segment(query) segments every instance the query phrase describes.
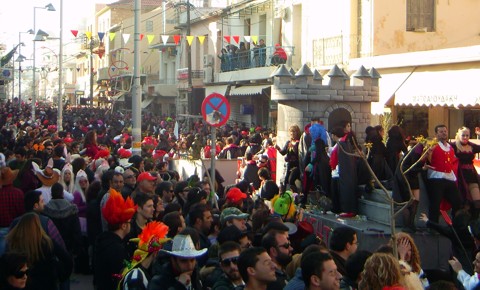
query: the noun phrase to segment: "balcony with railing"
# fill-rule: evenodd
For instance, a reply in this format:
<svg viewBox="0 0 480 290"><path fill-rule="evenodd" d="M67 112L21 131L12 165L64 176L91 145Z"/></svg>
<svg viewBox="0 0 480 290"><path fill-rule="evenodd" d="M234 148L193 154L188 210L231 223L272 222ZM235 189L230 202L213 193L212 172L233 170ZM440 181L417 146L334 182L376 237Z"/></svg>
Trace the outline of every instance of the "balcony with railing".
<svg viewBox="0 0 480 290"><path fill-rule="evenodd" d="M337 64L344 64L350 59L372 56L373 52L373 49L370 36L354 35L339 35L339 36L317 39L313 39L313 67L329 66Z"/></svg>
<svg viewBox="0 0 480 290"><path fill-rule="evenodd" d="M281 64L292 65L292 58L295 52L293 46L267 46L265 47L258 47L248 50L233 49L223 50L222 54L218 55L220 62L220 72L216 78L215 76L215 82L219 82L251 80L267 79L276 68ZM208 66L204 59L204 66Z"/></svg>

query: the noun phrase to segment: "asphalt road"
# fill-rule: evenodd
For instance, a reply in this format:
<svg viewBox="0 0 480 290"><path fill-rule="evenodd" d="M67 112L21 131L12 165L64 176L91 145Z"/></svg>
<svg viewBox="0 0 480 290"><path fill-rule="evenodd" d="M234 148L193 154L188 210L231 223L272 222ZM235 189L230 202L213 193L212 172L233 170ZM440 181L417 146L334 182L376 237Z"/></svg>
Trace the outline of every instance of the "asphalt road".
<svg viewBox="0 0 480 290"><path fill-rule="evenodd" d="M71 278L70 289L71 290L94 290L92 281L93 277L92 275L72 274Z"/></svg>

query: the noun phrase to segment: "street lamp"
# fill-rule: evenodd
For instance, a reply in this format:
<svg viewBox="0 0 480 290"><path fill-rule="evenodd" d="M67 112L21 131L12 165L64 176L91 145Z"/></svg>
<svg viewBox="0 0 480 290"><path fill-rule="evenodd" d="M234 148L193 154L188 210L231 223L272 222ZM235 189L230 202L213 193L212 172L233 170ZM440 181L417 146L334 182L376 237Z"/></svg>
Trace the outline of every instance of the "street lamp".
<svg viewBox="0 0 480 290"><path fill-rule="evenodd" d="M19 91L19 95L18 100L19 104L19 108L21 108L21 97L22 93L21 88L21 62L22 62L27 59L21 53L21 44L19 47L18 53L19 55L15 61L18 62L19 62L19 70L18 68L19 74L18 72L19 77L19 81L18 85ZM19 43L22 43L21 38L21 34L33 34L35 33L33 29L29 29L28 31L24 32L19 32Z"/></svg>
<svg viewBox="0 0 480 290"><path fill-rule="evenodd" d="M36 98L36 69L35 65L36 53L36 41L37 37L40 33L41 32L44 34L46 33L40 30L39 30L33 42L33 84L32 105L32 121L35 122ZM48 11L55 11L55 9L51 3L43 7L33 7L34 9L33 17L34 22L34 26L33 30L36 31L36 9L45 9ZM44 36L48 36L48 33L47 35L42 35Z"/></svg>

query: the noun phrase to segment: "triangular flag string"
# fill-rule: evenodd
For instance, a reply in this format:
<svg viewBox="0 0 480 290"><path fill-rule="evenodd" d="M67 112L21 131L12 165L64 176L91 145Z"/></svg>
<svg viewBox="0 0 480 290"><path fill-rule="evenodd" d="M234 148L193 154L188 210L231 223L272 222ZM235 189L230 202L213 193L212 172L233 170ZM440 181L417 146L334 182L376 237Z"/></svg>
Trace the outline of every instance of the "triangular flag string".
<svg viewBox="0 0 480 290"><path fill-rule="evenodd" d="M231 40L230 36L224 36L225 41L229 44L230 44Z"/></svg>
<svg viewBox="0 0 480 290"><path fill-rule="evenodd" d="M233 40L238 44L239 44L240 36L236 35L237 36L233 36Z"/></svg>
<svg viewBox="0 0 480 290"><path fill-rule="evenodd" d="M253 35L252 34L251 39L254 44L257 44L258 40L258 36L257 35Z"/></svg>
<svg viewBox="0 0 480 290"><path fill-rule="evenodd" d="M115 34L115 32L110 32L109 35L110 42L111 40L112 42L115 37L116 32Z"/></svg>
<svg viewBox="0 0 480 290"><path fill-rule="evenodd" d="M88 40L91 40L92 32L88 31L84 33L86 34L84 35L86 35Z"/></svg>
<svg viewBox="0 0 480 290"><path fill-rule="evenodd" d="M245 41L248 43L252 42L251 41L251 37L249 36L244 36Z"/></svg>
<svg viewBox="0 0 480 290"><path fill-rule="evenodd" d="M202 36L198 36L198 39L201 45L203 45L204 42L206 37L205 35L200 35Z"/></svg>
<svg viewBox="0 0 480 290"><path fill-rule="evenodd" d="M163 45L166 45L168 41L169 37L169 35L161 35L161 40L162 38Z"/></svg>
<svg viewBox="0 0 480 290"><path fill-rule="evenodd" d="M148 44L152 44L151 43L153 40L155 36L156 35L147 35L147 38Z"/></svg>
<svg viewBox="0 0 480 290"><path fill-rule="evenodd" d="M101 42L102 40L103 42L103 40L105 33L103 32L98 32L98 36Z"/></svg>
<svg viewBox="0 0 480 290"><path fill-rule="evenodd" d="M195 37L196 36L192 36L188 35L190 36L186 36L187 41L190 46L191 46L193 41Z"/></svg>
<svg viewBox="0 0 480 290"><path fill-rule="evenodd" d="M78 30L71 30L71 31L75 38L76 36L77 38L78 32Z"/></svg>
<svg viewBox="0 0 480 290"><path fill-rule="evenodd" d="M140 34L140 41L143 40L144 36L144 34Z"/></svg>
<svg viewBox="0 0 480 290"><path fill-rule="evenodd" d="M173 38L174 36L174 41L176 45L178 45L180 41L181 37L181 35L174 35Z"/></svg>
<svg viewBox="0 0 480 290"><path fill-rule="evenodd" d="M122 36L125 44L127 44L128 41L130 37L130 34L123 34Z"/></svg>

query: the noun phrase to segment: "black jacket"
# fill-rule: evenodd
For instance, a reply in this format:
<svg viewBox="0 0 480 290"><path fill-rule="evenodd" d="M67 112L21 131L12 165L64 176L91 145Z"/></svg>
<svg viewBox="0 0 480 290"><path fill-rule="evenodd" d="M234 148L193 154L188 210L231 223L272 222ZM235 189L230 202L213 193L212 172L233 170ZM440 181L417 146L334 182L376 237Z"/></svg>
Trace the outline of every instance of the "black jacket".
<svg viewBox="0 0 480 290"><path fill-rule="evenodd" d="M97 287L97 289L108 290L116 290L119 279L115 274L120 274L124 266L124 260L128 260L128 257L125 245L122 239L115 233L108 231L100 234L97 237L95 245L94 260L94 283Z"/></svg>
<svg viewBox="0 0 480 290"><path fill-rule="evenodd" d="M64 199L53 199L47 204L46 204L44 209L43 214L49 217L54 223L63 239L65 243L66 249L71 253L77 253L81 246L81 232L80 225L78 217L78 210L77 206L71 203Z"/></svg>
<svg viewBox="0 0 480 290"><path fill-rule="evenodd" d="M148 290L156 290L160 289L165 290L183 290L188 289L176 279L177 275L174 274L172 266L170 261L169 261L162 265L160 273L154 276L150 282L148 286ZM192 274L191 281L191 288L189 289L196 290L203 290L201 283L199 279L198 268L196 267Z"/></svg>

